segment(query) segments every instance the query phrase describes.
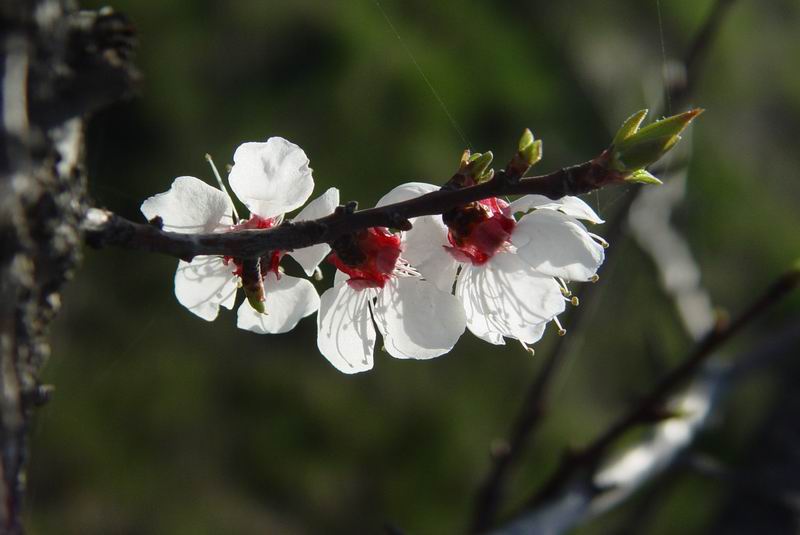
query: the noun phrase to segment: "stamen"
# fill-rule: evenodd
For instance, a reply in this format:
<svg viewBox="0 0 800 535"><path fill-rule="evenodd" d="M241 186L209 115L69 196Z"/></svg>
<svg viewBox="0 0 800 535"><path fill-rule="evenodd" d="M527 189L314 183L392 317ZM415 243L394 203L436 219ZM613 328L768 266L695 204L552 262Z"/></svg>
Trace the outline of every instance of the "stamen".
<svg viewBox="0 0 800 535"><path fill-rule="evenodd" d="M517 247L509 242L504 243L498 250L498 252L504 252L514 254L517 252Z"/></svg>
<svg viewBox="0 0 800 535"><path fill-rule="evenodd" d="M600 278L599 275L595 274L589 280L594 283L598 282Z"/></svg>
<svg viewBox="0 0 800 535"><path fill-rule="evenodd" d="M563 278L557 277L555 279L558 284L559 284L561 292L564 297L568 298L572 296L572 292L568 289L566 282Z"/></svg>
<svg viewBox="0 0 800 535"><path fill-rule="evenodd" d="M577 296L573 296L570 300L570 303L574 306L579 306L580 302L579 298Z"/></svg>
<svg viewBox="0 0 800 535"><path fill-rule="evenodd" d="M278 268L277 267L279 273L284 274L285 272L284 267L279 265Z"/></svg>
<svg viewBox="0 0 800 535"><path fill-rule="evenodd" d="M609 247L609 243L599 235L592 233L588 233L591 238L592 238L600 244L603 248L607 248Z"/></svg>
<svg viewBox="0 0 800 535"><path fill-rule="evenodd" d="M554 317L553 320L559 330L558 332L558 336L565 336L567 332L566 329L565 330L557 317Z"/></svg>
<svg viewBox="0 0 800 535"><path fill-rule="evenodd" d="M534 349L521 340L518 340L519 342L527 353L532 356L536 354L535 353Z"/></svg>
<svg viewBox="0 0 800 535"><path fill-rule="evenodd" d="M323 280L323 275L321 269L318 267L314 268L313 277L316 281L320 281Z"/></svg>
<svg viewBox="0 0 800 535"><path fill-rule="evenodd" d="M235 207L232 196L228 190L227 190L210 154L206 153L205 158L209 164L216 179L220 188L228 197L231 202L232 210L233 208L234 222L236 225L239 222L240 218Z"/></svg>
<svg viewBox="0 0 800 535"><path fill-rule="evenodd" d="M400 258L399 258L395 267L393 270L392 275L396 276L407 277L421 277L421 274L412 266L406 261Z"/></svg>

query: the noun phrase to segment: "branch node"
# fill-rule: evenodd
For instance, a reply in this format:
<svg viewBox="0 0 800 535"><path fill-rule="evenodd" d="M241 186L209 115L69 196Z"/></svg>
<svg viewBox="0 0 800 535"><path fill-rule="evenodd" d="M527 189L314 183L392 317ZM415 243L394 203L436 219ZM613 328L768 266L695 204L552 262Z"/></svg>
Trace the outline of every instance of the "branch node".
<svg viewBox="0 0 800 535"><path fill-rule="evenodd" d="M389 213L390 227L398 230L405 231L411 230L413 226L409 220L401 215L399 212L394 211Z"/></svg>
<svg viewBox="0 0 800 535"><path fill-rule="evenodd" d="M40 384L23 394L23 402L26 406L41 407L48 403L52 398L55 388L53 385L45 384Z"/></svg>

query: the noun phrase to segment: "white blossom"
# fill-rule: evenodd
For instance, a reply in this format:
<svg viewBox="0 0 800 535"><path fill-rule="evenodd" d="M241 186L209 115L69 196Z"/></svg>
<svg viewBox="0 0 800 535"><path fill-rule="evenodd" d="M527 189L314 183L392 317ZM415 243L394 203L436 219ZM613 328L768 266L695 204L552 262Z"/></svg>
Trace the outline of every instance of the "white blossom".
<svg viewBox="0 0 800 535"><path fill-rule="evenodd" d="M331 254L331 261L338 267L334 286L322 294L318 316L318 346L322 354L339 370L345 373L357 373L373 368L373 353L376 340L376 325L383 338L385 350L393 357L403 359L430 359L449 352L464 331L466 323L463 308L451 292L438 289L433 283L423 280L413 266L402 257L404 233L393 234L382 228L370 228L352 235L350 246ZM378 202L378 206L395 202L391 193Z"/></svg>
<svg viewBox="0 0 800 535"><path fill-rule="evenodd" d="M424 216L416 219L405 240L405 258L414 265L420 274L443 291L453 291L464 307L469 330L482 339L493 344L504 344L504 338L517 339L526 347L540 339L547 323L563 311L570 295L565 282L595 280L597 270L604 260L604 240L588 231L579 218L596 224L603 222L587 204L574 196L553 200L540 195L527 195L509 204L497 198L486 199L449 212L444 216ZM437 186L421 183L410 183L395 188L394 203L437 190ZM528 212L517 221L513 214Z"/></svg>
<svg viewBox="0 0 800 535"><path fill-rule="evenodd" d="M280 137L273 137L264 142L244 143L237 148L229 178L231 189L251 213L248 219L234 223L234 206L227 193L196 178L187 176L177 177L168 191L149 198L141 205L141 212L150 220L160 216L165 231L185 233L204 233L225 232L241 229L266 229L282 223L285 213L301 207L311 194L314 184L308 158L298 146ZM284 253L292 256L310 276L330 250L326 243L294 251L275 251L261 259L261 275L263 279L265 314L259 313L245 300L238 309L237 324L240 328L260 333L280 333L290 331L300 319L315 312L319 306L319 296L310 281L281 273L279 265ZM208 321L217 318L220 306L231 309L235 301L236 291L241 283L242 264L235 258L202 255L194 257L191 262L180 261L175 277L175 295L179 302L196 315ZM339 190L332 188L310 203L296 216L295 220L315 219L332 213L339 201Z"/></svg>

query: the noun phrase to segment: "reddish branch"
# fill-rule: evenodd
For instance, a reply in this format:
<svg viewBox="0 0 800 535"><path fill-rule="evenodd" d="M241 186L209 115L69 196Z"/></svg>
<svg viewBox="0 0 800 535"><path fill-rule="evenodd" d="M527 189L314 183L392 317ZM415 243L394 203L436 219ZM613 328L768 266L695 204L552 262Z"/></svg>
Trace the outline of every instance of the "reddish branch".
<svg viewBox="0 0 800 535"><path fill-rule="evenodd" d="M161 253L188 260L197 255L221 255L242 258L258 258L274 250L292 250L317 244L331 242L340 236L370 227L412 228L408 220L417 216L439 214L451 208L490 197L525 194L540 194L555 199L568 195L579 195L623 180L621 175L603 165L605 152L594 160L545 175L515 180L502 171L489 181L473 186L460 189L443 189L404 202L357 211L355 201L339 208L334 214L316 220L297 222L287 221L274 228L262 230L240 230L223 233L201 234L180 234L161 230L157 221L150 224L136 223L106 211L104 220L96 222L93 216L87 219L86 240L93 247L113 246Z"/></svg>

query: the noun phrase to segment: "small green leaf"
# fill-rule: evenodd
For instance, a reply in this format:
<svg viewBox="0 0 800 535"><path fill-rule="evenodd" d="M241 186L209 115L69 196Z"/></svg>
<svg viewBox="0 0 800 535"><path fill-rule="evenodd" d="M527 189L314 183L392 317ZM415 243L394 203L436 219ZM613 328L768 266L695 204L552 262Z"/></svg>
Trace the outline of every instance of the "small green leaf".
<svg viewBox="0 0 800 535"><path fill-rule="evenodd" d="M661 185L664 183L662 181L644 169L640 169L623 179L627 182L647 184L654 185Z"/></svg>
<svg viewBox="0 0 800 535"><path fill-rule="evenodd" d="M624 173L630 173L650 165L658 160L680 140L680 134L696 116L704 111L700 109L694 109L683 113L656 121L640 129L637 128L643 118L642 111L629 118L617 134L611 148L611 168Z"/></svg>
<svg viewBox="0 0 800 535"><path fill-rule="evenodd" d="M485 153L476 153L470 158L467 166L467 170L469 174L477 179L478 178L484 175L493 160L493 154L490 150Z"/></svg>
<svg viewBox="0 0 800 535"><path fill-rule="evenodd" d="M253 294L245 291L248 302L251 306L257 311L262 314L265 314L265 306L264 301L261 300L257 294Z"/></svg>
<svg viewBox="0 0 800 535"><path fill-rule="evenodd" d="M532 145L534 141L534 137L530 129L526 128L521 137L518 144L518 152L522 153L528 146Z"/></svg>
<svg viewBox="0 0 800 535"><path fill-rule="evenodd" d="M612 145L616 146L625 139L637 132L642 122L648 113L649 109L643 109L633 114L625 121L616 134L612 142Z"/></svg>
<svg viewBox="0 0 800 535"><path fill-rule="evenodd" d="M541 160L542 156L542 144L541 140L535 140L520 151L519 155L524 163L529 167L533 166Z"/></svg>
<svg viewBox="0 0 800 535"><path fill-rule="evenodd" d="M643 141L667 138L674 138L680 134L690 123L693 119L702 113L703 109L698 108L656 121L638 130L633 137L637 140Z"/></svg>

